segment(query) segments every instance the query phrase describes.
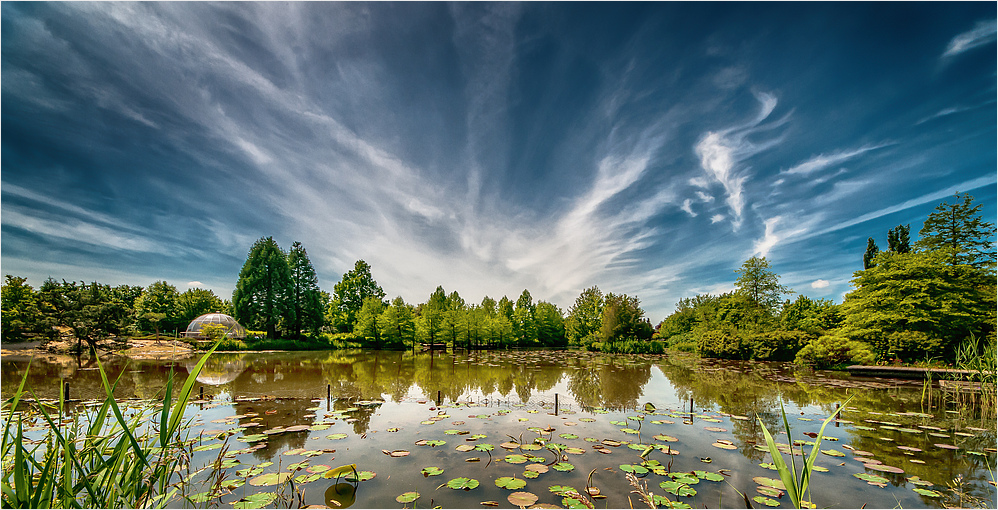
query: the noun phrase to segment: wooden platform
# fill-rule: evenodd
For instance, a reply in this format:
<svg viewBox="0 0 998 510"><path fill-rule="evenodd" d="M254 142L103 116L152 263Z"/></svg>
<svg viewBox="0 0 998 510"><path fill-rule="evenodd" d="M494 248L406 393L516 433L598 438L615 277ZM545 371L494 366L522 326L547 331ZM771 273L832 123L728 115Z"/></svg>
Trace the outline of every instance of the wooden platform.
<svg viewBox="0 0 998 510"><path fill-rule="evenodd" d="M940 379L944 377L953 378L961 378L977 374L976 372L967 370L926 368L914 367L876 366L853 365L846 368L851 376L886 377L891 378L916 379L926 379L930 373L933 380Z"/></svg>

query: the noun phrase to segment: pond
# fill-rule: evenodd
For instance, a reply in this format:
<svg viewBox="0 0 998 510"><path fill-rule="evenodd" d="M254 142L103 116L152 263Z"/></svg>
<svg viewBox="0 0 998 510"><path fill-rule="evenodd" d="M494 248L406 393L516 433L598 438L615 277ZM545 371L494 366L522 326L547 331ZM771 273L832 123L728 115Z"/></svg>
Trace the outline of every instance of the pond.
<svg viewBox="0 0 998 510"><path fill-rule="evenodd" d="M782 401L795 439L808 454L823 420L853 396L824 434L811 484L810 500L819 507L858 508L995 506L996 425L993 405L983 406L974 394L952 393L915 381L851 377L842 372L802 370L788 364L707 360L681 356L618 356L569 351L424 352L330 351L326 352L215 353L203 370L186 415L192 419L191 438L199 438L190 465L193 470L226 455L226 490L201 495L226 508L253 494L282 490L268 474L294 470L303 504L364 508L462 508L578 505L588 487L597 487L596 508L644 507L625 475L632 471L651 493L698 508L745 508L742 492L757 506L793 507L780 491L759 421L790 451L780 411ZM26 385L41 399L57 398L61 381L69 384L71 399L101 399L100 377L95 364L70 358L34 359ZM197 360L146 361L115 358L104 364L113 376L122 375L115 394L119 399L158 400L172 366L183 377ZM15 391L29 360L5 356L2 365L2 391L5 399ZM328 469L355 463L361 476L325 478ZM206 491L195 479L188 495Z"/></svg>

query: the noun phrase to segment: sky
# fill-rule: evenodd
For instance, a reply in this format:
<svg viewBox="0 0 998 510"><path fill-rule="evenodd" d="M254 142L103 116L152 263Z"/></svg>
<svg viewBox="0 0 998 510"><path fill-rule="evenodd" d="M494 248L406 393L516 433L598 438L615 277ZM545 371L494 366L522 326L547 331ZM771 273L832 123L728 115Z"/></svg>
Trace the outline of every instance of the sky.
<svg viewBox="0 0 998 510"><path fill-rule="evenodd" d="M439 285L471 302L528 292L567 310L584 288L637 296L654 325L670 314L680 298L733 290L737 269L748 257L765 256L783 283L802 295L842 302L871 236L885 249L888 229L910 223L913 241L929 212L958 191L972 193L989 222L996 218L996 10L993 2L778 3L33 3L1 3L2 147L0 154L0 269L38 286L47 278L142 286L164 279L181 290L201 286L229 299L252 243L270 235L286 250L300 240L317 271L320 287L328 292L362 258L388 296L420 303Z"/></svg>

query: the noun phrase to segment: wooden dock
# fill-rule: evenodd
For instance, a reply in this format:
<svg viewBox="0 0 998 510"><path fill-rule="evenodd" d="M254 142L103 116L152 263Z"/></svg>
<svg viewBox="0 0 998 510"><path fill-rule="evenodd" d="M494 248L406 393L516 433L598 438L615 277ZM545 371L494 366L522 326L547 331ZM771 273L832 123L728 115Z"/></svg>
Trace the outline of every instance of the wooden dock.
<svg viewBox="0 0 998 510"><path fill-rule="evenodd" d="M874 366L855 365L845 368L852 376L880 377L910 379L926 379L931 373L931 378L934 380L945 378L952 379L959 379L978 374L977 372L968 370L926 368L914 367L886 366Z"/></svg>

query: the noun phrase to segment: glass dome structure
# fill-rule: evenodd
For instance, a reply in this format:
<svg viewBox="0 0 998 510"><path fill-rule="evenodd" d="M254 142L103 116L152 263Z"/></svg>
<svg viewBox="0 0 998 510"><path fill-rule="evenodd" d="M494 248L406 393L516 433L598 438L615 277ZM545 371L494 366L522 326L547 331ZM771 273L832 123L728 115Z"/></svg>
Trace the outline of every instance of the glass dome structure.
<svg viewBox="0 0 998 510"><path fill-rule="evenodd" d="M247 330L242 326L232 317L228 315L219 313L208 313L195 318L189 325L183 335L185 338L203 338L201 335L201 330L205 325L212 324L219 324L227 328L226 337L240 339L247 337Z"/></svg>

